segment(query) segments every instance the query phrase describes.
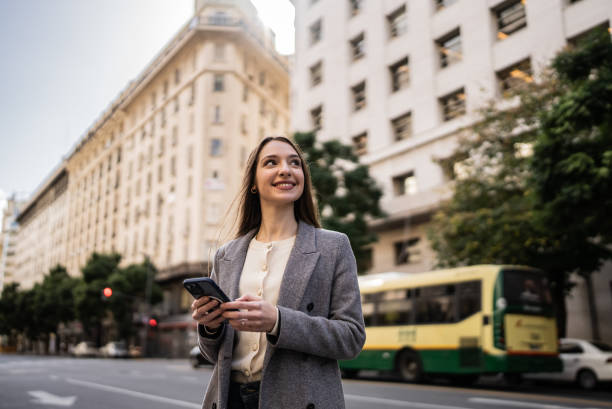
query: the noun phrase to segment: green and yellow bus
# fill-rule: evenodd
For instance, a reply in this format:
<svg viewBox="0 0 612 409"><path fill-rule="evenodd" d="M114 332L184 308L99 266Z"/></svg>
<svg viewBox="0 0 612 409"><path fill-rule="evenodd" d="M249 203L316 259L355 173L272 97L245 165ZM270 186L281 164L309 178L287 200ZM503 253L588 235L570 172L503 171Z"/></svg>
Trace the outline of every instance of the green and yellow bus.
<svg viewBox="0 0 612 409"><path fill-rule="evenodd" d="M346 377L354 376L358 370L370 370L395 371L405 381L419 382L425 375L441 375L465 382L475 381L480 374L502 373L516 379L521 373L562 371L562 363L558 356L558 338L553 304L547 276L541 271L532 268L516 266L478 265L416 274L392 272L362 276L359 280L367 337L363 350L356 359L339 362Z"/></svg>

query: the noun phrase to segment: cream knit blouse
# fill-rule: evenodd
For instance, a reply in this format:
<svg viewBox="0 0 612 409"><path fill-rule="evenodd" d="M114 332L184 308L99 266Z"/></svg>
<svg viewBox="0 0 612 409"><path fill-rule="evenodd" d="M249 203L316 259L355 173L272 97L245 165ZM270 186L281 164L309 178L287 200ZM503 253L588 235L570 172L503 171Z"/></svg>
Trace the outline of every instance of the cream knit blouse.
<svg viewBox="0 0 612 409"><path fill-rule="evenodd" d="M258 296L275 306L277 304L281 283L288 260L295 241L295 236L287 239L266 243L261 242L253 238L250 243L241 275L239 286L240 297L247 294ZM233 380L239 382L253 382L261 379L264 358L267 346L266 332L254 332L236 331L237 338L235 343L231 367ZM278 320L271 333L275 334L278 330Z"/></svg>

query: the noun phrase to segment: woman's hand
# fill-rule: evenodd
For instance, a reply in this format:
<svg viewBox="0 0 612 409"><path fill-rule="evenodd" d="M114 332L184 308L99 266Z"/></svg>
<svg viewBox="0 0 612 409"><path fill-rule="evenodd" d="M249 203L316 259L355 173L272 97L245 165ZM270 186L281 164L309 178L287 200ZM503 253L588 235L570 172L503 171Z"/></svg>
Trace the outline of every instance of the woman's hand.
<svg viewBox="0 0 612 409"><path fill-rule="evenodd" d="M222 317L229 320L229 324L235 329L240 331L259 332L269 332L274 328L277 318L277 311L276 307L259 297L247 294L233 301L221 304L220 308L223 312ZM238 311L229 311L231 310L240 310Z"/></svg>
<svg viewBox="0 0 612 409"><path fill-rule="evenodd" d="M218 301L206 296L201 297L201 298L194 300L191 306L192 312L192 318L200 324L205 326L210 329L216 329L222 324L225 319L222 315L223 311L221 308L216 308L220 305Z"/></svg>

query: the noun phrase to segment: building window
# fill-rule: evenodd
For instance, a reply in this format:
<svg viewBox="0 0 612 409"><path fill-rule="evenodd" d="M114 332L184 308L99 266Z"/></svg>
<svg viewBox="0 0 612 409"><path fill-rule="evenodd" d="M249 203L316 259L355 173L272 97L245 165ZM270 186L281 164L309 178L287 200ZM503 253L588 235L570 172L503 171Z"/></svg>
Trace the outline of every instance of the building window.
<svg viewBox="0 0 612 409"><path fill-rule="evenodd" d="M172 130L171 142L172 146L176 146L178 143L178 127L176 126L174 126Z"/></svg>
<svg viewBox="0 0 612 409"><path fill-rule="evenodd" d="M165 80L163 84L163 98L166 99L168 95L169 86L168 81L169 80Z"/></svg>
<svg viewBox="0 0 612 409"><path fill-rule="evenodd" d="M465 92L463 88L452 93L440 98L440 104L442 109L443 117L443 121L448 121L463 115L466 113L466 101Z"/></svg>
<svg viewBox="0 0 612 409"><path fill-rule="evenodd" d="M359 156L363 155L367 153L367 132L364 132L352 138L353 146L354 153Z"/></svg>
<svg viewBox="0 0 612 409"><path fill-rule="evenodd" d="M395 261L396 265L417 263L421 261L421 255L418 246L420 239L418 238L412 238L410 239L394 243L395 255Z"/></svg>
<svg viewBox="0 0 612 409"><path fill-rule="evenodd" d="M218 138L213 138L211 139L210 152L210 156L216 157L221 156L222 152L222 140Z"/></svg>
<svg viewBox="0 0 612 409"><path fill-rule="evenodd" d="M264 71L261 71L259 74L259 85L264 87L266 79L266 75Z"/></svg>
<svg viewBox="0 0 612 409"><path fill-rule="evenodd" d="M359 14L363 7L363 0L349 0L349 5L351 17L356 15Z"/></svg>
<svg viewBox="0 0 612 409"><path fill-rule="evenodd" d="M610 35L610 29L609 22L605 20L605 22L587 30L573 37L568 39L568 44L573 47L580 47L584 45L587 41L591 41L593 37L599 35L596 33L601 33L601 35Z"/></svg>
<svg viewBox="0 0 612 409"><path fill-rule="evenodd" d="M176 156L172 156L171 158L170 167L170 175L173 177L175 177L177 172L176 167Z"/></svg>
<svg viewBox="0 0 612 409"><path fill-rule="evenodd" d="M322 82L322 61L317 62L317 63L310 67L310 74L311 86L315 86Z"/></svg>
<svg viewBox="0 0 612 409"><path fill-rule="evenodd" d="M440 63L440 67L443 68L461 61L462 57L462 48L461 43L460 30L457 28L451 32L436 41L439 52Z"/></svg>
<svg viewBox="0 0 612 409"><path fill-rule="evenodd" d="M395 142L409 138L412 134L411 112L407 112L391 121Z"/></svg>
<svg viewBox="0 0 612 409"><path fill-rule="evenodd" d="M417 185L416 177L414 171L409 172L399 176L393 177L393 184L394 192L395 196L399 196L410 195L416 194L418 190Z"/></svg>
<svg viewBox="0 0 612 409"><path fill-rule="evenodd" d="M450 6L455 3L456 3L457 0L434 0L436 11L438 11Z"/></svg>
<svg viewBox="0 0 612 409"><path fill-rule="evenodd" d="M244 136L245 135L248 133L247 126L247 120L245 115L242 115L241 117L240 126L241 132Z"/></svg>
<svg viewBox="0 0 612 409"><path fill-rule="evenodd" d="M261 116L265 116L266 114L266 102L262 97L260 100L260 107L259 112Z"/></svg>
<svg viewBox="0 0 612 409"><path fill-rule="evenodd" d="M217 124L223 123L222 122L221 111L221 107L218 105L217 104L214 108L214 113L213 122Z"/></svg>
<svg viewBox="0 0 612 409"><path fill-rule="evenodd" d="M215 74L214 77L214 84L213 91L216 92L220 92L224 91L224 75L222 74Z"/></svg>
<svg viewBox="0 0 612 409"><path fill-rule="evenodd" d="M350 40L351 54L352 61L356 61L365 56L365 36L363 32Z"/></svg>
<svg viewBox="0 0 612 409"><path fill-rule="evenodd" d="M316 131L320 130L322 127L322 105L319 106L310 110L311 121L313 129Z"/></svg>
<svg viewBox="0 0 612 409"><path fill-rule="evenodd" d="M322 23L321 18L314 23L310 26L309 30L310 36L310 45L313 45L319 42L322 38Z"/></svg>
<svg viewBox="0 0 612 409"><path fill-rule="evenodd" d="M366 82L364 81L352 87L351 88L353 100L353 110L358 111L366 107Z"/></svg>
<svg viewBox="0 0 612 409"><path fill-rule="evenodd" d="M189 106L193 105L195 101L195 96L196 90L195 83L192 83L190 89L190 94L189 98L188 103Z"/></svg>
<svg viewBox="0 0 612 409"><path fill-rule="evenodd" d="M492 10L496 18L498 28L497 37L498 39L502 40L506 38L511 34L527 26L526 14L524 2L523 0L512 0L504 3L500 6Z"/></svg>
<svg viewBox="0 0 612 409"><path fill-rule="evenodd" d="M152 92L151 97L151 110L154 110L156 106L156 93L154 92Z"/></svg>
<svg viewBox="0 0 612 409"><path fill-rule="evenodd" d="M175 113L179 112L179 101L178 97L175 97L174 100L174 111Z"/></svg>
<svg viewBox="0 0 612 409"><path fill-rule="evenodd" d="M387 16L389 31L390 38L395 38L400 36L407 31L407 23L406 8L404 4L402 6Z"/></svg>
<svg viewBox="0 0 612 409"><path fill-rule="evenodd" d="M225 56L225 44L221 43L215 43L214 48L214 56L215 60L224 60Z"/></svg>
<svg viewBox="0 0 612 409"><path fill-rule="evenodd" d="M408 57L404 57L389 67L391 78L391 83L392 93L408 87L410 82L410 77L409 64Z"/></svg>
<svg viewBox="0 0 612 409"><path fill-rule="evenodd" d="M249 94L249 90L248 85L244 85L243 87L242 100L243 102L247 102L248 100Z"/></svg>
<svg viewBox="0 0 612 409"><path fill-rule="evenodd" d="M177 67L177 69L175 69L174 78L175 84L179 84L180 82L180 71Z"/></svg>
<svg viewBox="0 0 612 409"><path fill-rule="evenodd" d="M510 96L513 92L521 89L528 83L533 82L531 63L529 58L528 58L496 73L497 78L501 95L505 97Z"/></svg>

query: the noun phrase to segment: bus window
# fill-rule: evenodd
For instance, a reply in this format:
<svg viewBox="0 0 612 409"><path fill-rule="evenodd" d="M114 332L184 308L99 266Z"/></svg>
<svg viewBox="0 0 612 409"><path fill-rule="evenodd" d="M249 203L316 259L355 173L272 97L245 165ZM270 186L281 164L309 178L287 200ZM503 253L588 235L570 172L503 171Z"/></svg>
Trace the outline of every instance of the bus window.
<svg viewBox="0 0 612 409"><path fill-rule="evenodd" d="M441 285L437 286L425 287L421 288L420 294L416 302L416 315L415 319L417 324L437 323L448 323L455 322L455 303L454 301L455 285Z"/></svg>
<svg viewBox="0 0 612 409"><path fill-rule="evenodd" d="M532 271L516 270L503 270L503 295L507 302L508 306L522 306L525 310L540 311L545 307L552 307L552 298L547 277L544 274Z"/></svg>
<svg viewBox="0 0 612 409"><path fill-rule="evenodd" d="M366 326L372 326L376 324L375 317L376 319L376 305L378 294L363 294L362 297L362 309L364 320Z"/></svg>
<svg viewBox="0 0 612 409"><path fill-rule="evenodd" d="M470 281L468 282L459 283L457 287L459 311L458 310L459 321L464 319L480 311L481 309L481 281Z"/></svg>
<svg viewBox="0 0 612 409"><path fill-rule="evenodd" d="M408 294L406 290L395 290L391 291L386 291L380 294L380 299L377 305L377 314L376 324L382 326L404 325L412 323L412 301L408 299Z"/></svg>

